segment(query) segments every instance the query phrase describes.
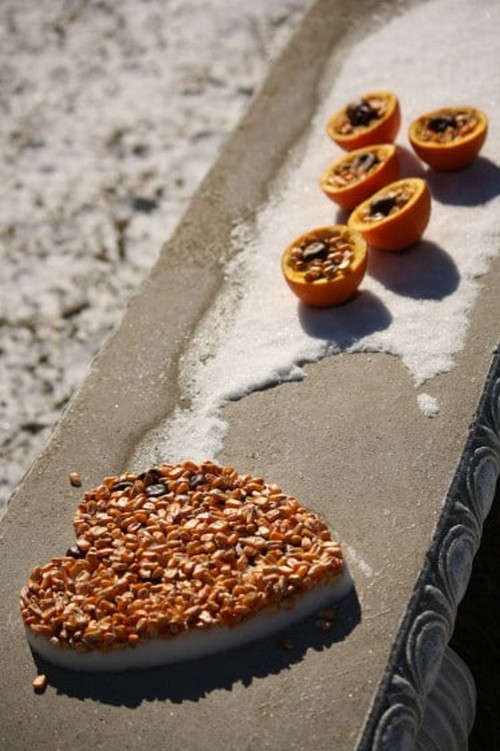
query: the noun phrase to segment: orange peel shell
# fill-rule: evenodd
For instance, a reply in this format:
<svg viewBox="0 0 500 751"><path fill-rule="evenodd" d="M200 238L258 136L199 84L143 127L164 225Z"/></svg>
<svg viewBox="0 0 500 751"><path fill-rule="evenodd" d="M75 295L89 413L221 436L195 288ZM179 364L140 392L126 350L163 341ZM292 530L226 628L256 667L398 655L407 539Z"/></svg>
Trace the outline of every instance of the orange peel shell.
<svg viewBox="0 0 500 751"><path fill-rule="evenodd" d="M345 210L351 210L387 184L396 181L400 176L400 168L398 150L394 144L380 144L357 149L349 152L334 162L322 173L319 183L321 188L327 197ZM372 169L345 185L336 185L333 178L338 171L344 165L348 166L358 158L373 153L379 161Z"/></svg>
<svg viewBox="0 0 500 751"><path fill-rule="evenodd" d="M283 275L292 292L303 302L311 307L326 308L342 304L351 298L358 288L366 272L368 257L366 243L361 235L345 225L331 225L316 228L304 233L295 239L283 252L281 260L281 267ZM325 239L339 232L349 243L354 255L349 267L343 270L339 270L336 276L332 279L321 278L311 282L305 280L303 272L295 270L290 263L290 255L293 249L302 243Z"/></svg>
<svg viewBox="0 0 500 751"><path fill-rule="evenodd" d="M351 133L342 133L339 129L339 124L345 120L348 105L345 105L334 113L327 122L326 131L330 138L338 144L342 149L350 151L374 144L393 143L401 124L401 114L399 100L393 92L380 90L366 93L360 98L369 101L373 99L383 99L386 105L386 110L382 117L376 119L365 125L354 125Z"/></svg>
<svg viewBox="0 0 500 751"><path fill-rule="evenodd" d="M431 213L431 195L426 181L421 178L413 177L399 180L386 186L355 208L348 220L348 226L355 231L359 232L370 246L384 250L395 251L408 247L418 241L422 236L428 224ZM379 219L369 220L370 208L372 202L407 186L411 187L413 194L403 207L394 213Z"/></svg>
<svg viewBox="0 0 500 751"><path fill-rule="evenodd" d="M461 169L471 164L477 157L485 141L488 130L488 118L481 110L469 106L441 108L421 115L410 124L408 134L409 140L415 152L424 162L437 171L452 171ZM477 120L477 125L471 132L445 143L436 142L422 139L420 134L425 123L433 118L446 115L454 116L462 112L472 113Z"/></svg>

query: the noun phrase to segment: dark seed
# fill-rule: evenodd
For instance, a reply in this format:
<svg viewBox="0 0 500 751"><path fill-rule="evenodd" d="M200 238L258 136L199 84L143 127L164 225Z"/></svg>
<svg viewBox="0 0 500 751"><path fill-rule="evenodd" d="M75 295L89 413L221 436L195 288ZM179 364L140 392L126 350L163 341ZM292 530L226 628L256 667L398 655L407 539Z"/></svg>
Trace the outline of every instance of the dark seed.
<svg viewBox="0 0 500 751"><path fill-rule="evenodd" d="M362 99L361 100L353 102L347 105L346 112L349 120L352 126L367 125L373 120L378 118L378 114L376 110L374 110L366 100Z"/></svg>
<svg viewBox="0 0 500 751"><path fill-rule="evenodd" d="M69 474L69 478L70 484L74 487L81 487L82 483L81 478L79 474L75 472L73 472Z"/></svg>
<svg viewBox="0 0 500 751"><path fill-rule="evenodd" d="M192 490L201 484L205 483L205 478L203 474L194 474L189 480L189 485Z"/></svg>
<svg viewBox="0 0 500 751"><path fill-rule="evenodd" d="M156 483L145 488L146 495L150 498L158 498L162 496L167 494L167 486L163 483Z"/></svg>
<svg viewBox="0 0 500 751"><path fill-rule="evenodd" d="M382 214L387 217L396 204L396 197L392 194L388 194L372 201L370 205L370 213L372 216L376 214Z"/></svg>
<svg viewBox="0 0 500 751"><path fill-rule="evenodd" d="M448 127L455 128L456 126L456 121L454 117L450 115L444 115L438 116L429 119L428 124L429 129L437 133L441 133L445 131Z"/></svg>
<svg viewBox="0 0 500 751"><path fill-rule="evenodd" d="M153 467L142 473L138 475L138 479L144 482L145 485L150 485L154 484L158 482L162 476L157 468Z"/></svg>
<svg viewBox="0 0 500 751"><path fill-rule="evenodd" d="M365 173L371 170L380 161L375 153L371 152L366 152L368 153L361 154L356 157L352 163L352 169Z"/></svg>
<svg viewBox="0 0 500 751"><path fill-rule="evenodd" d="M66 556L71 557L77 559L84 557L84 553L75 545L73 545L68 548L66 552Z"/></svg>
<svg viewBox="0 0 500 751"><path fill-rule="evenodd" d="M134 484L130 481L118 481L112 488L112 492L124 490L132 486Z"/></svg>
<svg viewBox="0 0 500 751"><path fill-rule="evenodd" d="M326 243L319 241L314 241L309 244L303 249L303 257L305 262L311 261L317 259L322 260L326 260L329 251L329 247Z"/></svg>

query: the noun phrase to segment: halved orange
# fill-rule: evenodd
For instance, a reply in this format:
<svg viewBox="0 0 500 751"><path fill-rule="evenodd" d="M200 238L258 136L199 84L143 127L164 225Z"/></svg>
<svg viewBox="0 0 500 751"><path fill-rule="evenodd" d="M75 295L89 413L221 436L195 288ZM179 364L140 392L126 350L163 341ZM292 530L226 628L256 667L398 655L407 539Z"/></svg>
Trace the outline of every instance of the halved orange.
<svg viewBox="0 0 500 751"><path fill-rule="evenodd" d="M326 308L344 303L354 295L365 274L367 265L367 246L362 236L345 225L332 225L312 229L296 238L282 253L281 266L284 277L290 288L298 298L311 307Z"/></svg>
<svg viewBox="0 0 500 751"><path fill-rule="evenodd" d="M471 106L457 106L441 108L422 115L411 123L409 130L409 140L414 150L421 159L434 169L440 171L451 171L463 168L472 163L478 155L486 138L488 127L488 121L486 115L481 111Z"/></svg>
<svg viewBox="0 0 500 751"><path fill-rule="evenodd" d="M348 227L361 234L369 245L384 250L400 250L413 244L421 238L429 222L431 211L431 197L426 181L420 178L412 177L399 180L386 186L356 207L348 219Z"/></svg>
<svg viewBox="0 0 500 751"><path fill-rule="evenodd" d="M360 148L350 152L334 162L324 171L320 178L320 186L324 193L333 201L346 210L350 210L388 183L395 181L400 177L399 157L397 147L393 144L382 144Z"/></svg>
<svg viewBox="0 0 500 751"><path fill-rule="evenodd" d="M350 151L370 145L388 143L393 142L400 127L401 117L399 101L394 93L387 91L375 91L366 93L359 99L351 102L339 109L328 121L326 127L327 134L344 150Z"/></svg>

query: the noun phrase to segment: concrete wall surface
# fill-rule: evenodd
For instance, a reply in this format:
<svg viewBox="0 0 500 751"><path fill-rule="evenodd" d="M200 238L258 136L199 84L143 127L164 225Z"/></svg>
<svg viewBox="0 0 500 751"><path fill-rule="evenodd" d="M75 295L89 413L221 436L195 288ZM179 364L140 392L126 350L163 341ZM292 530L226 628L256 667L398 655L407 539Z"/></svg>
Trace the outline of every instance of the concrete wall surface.
<svg viewBox="0 0 500 751"><path fill-rule="evenodd" d="M496 351L500 326L500 259L493 254L469 312L463 345L450 367L417 386L407 367L395 353L343 346L337 353L302 364L304 378L289 378L222 405L221 413L227 427L218 460L278 483L322 514L341 541L354 583L331 632L320 636L309 622L294 629L292 650L278 650L273 639L204 660L118 676L75 674L33 662L19 615L19 593L31 568L63 552L73 539L72 521L82 490L68 485L69 472L79 472L86 488L99 484L103 477L154 462L164 423L176 408L185 408L180 372L189 346L224 292L233 251L232 234L238 222L253 223L272 192L274 178L299 158L318 104L340 74L347 53L360 50L371 33L411 10L435 6L434 2L316 1L311 7L197 194L154 268L101 353L47 445L24 480L2 522L0 542L0 662L2 666L0 746L7 751L69 751L146 749L291 751L295 749L358 751L414 748L428 697L435 684L496 484L500 459L500 365ZM474 167L470 179L490 185L491 195L500 193L498 172L487 158ZM416 397L430 392L439 405L439 416L425 415ZM50 683L42 696L34 693L31 684L38 668L47 674ZM459 286L449 262L441 289ZM301 311L305 326L314 336L316 323ZM380 266L372 271L390 287L390 274L381 275ZM492 155L499 136L492 136Z"/></svg>

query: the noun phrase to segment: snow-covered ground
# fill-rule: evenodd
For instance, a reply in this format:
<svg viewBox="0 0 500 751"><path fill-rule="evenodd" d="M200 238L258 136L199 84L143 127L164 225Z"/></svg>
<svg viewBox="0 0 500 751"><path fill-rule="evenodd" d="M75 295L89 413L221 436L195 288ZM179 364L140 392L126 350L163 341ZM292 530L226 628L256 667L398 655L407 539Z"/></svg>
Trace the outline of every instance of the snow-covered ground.
<svg viewBox="0 0 500 751"><path fill-rule="evenodd" d="M196 187L214 161L223 142L239 120L274 57L279 53L307 6L306 0L122 0L2 0L0 7L0 353L0 512L41 447L109 332L119 323L125 306L156 259L162 245L176 225Z"/></svg>

